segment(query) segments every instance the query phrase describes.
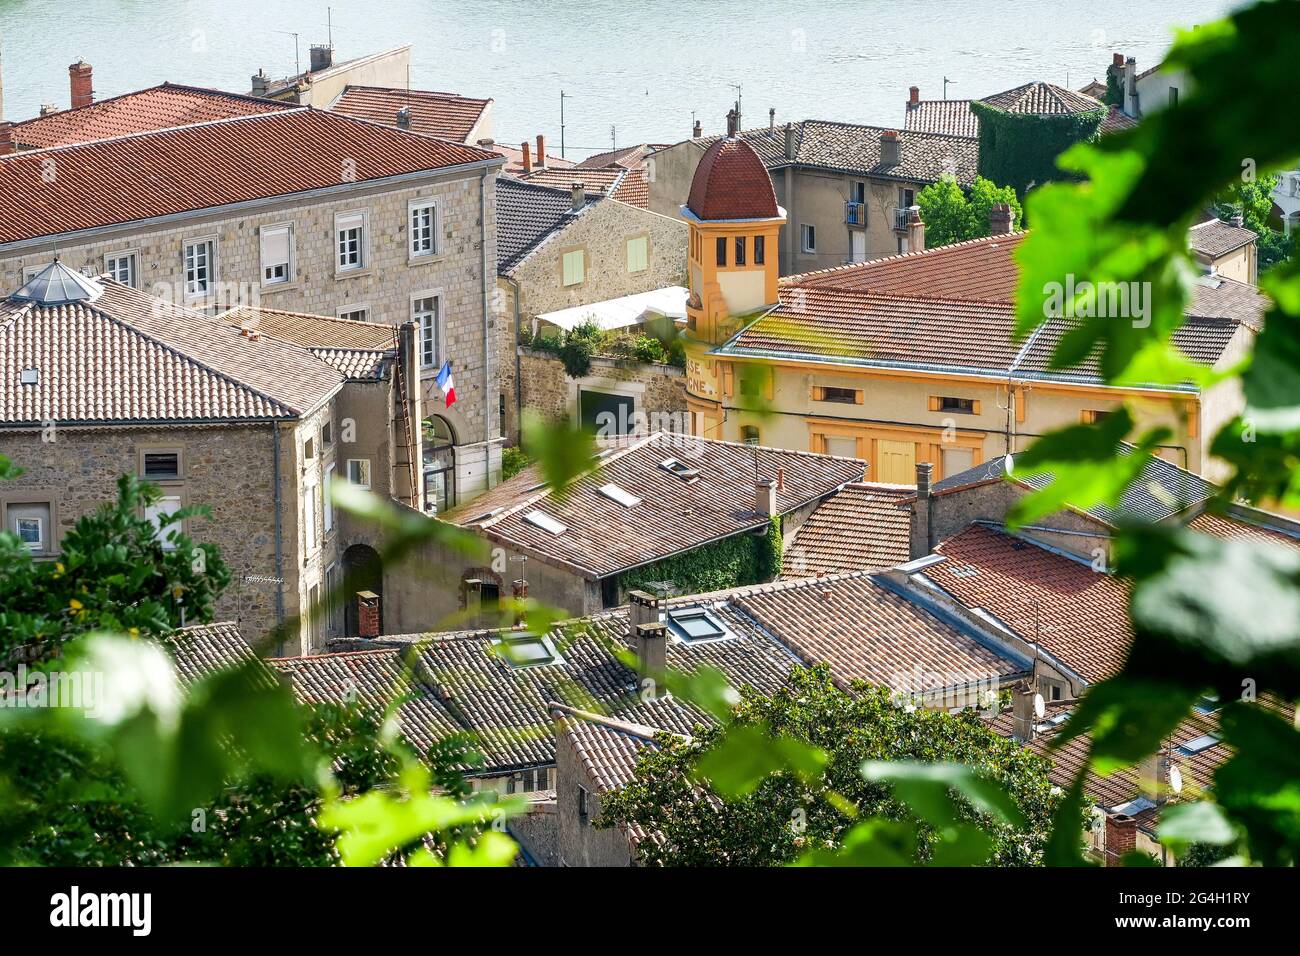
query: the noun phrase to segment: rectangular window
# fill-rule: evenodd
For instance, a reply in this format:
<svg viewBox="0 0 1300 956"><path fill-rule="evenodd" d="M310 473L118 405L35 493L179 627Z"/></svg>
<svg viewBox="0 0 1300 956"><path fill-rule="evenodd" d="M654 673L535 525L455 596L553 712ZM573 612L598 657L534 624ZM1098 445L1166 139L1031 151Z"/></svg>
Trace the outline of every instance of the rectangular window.
<svg viewBox="0 0 1300 956"><path fill-rule="evenodd" d="M181 479L181 457L179 451L158 451L142 451L140 462L141 477L149 481L170 480Z"/></svg>
<svg viewBox="0 0 1300 956"><path fill-rule="evenodd" d="M754 237L753 257L755 265L765 265L765 237L761 235Z"/></svg>
<svg viewBox="0 0 1300 956"><path fill-rule="evenodd" d="M735 247L734 264L738 266L746 265L746 237L740 236L735 237Z"/></svg>
<svg viewBox="0 0 1300 956"><path fill-rule="evenodd" d="M562 283L566 287L583 283L585 276L584 252L580 250L574 250L563 254L562 261L563 276Z"/></svg>
<svg viewBox="0 0 1300 956"><path fill-rule="evenodd" d="M306 554L313 553L320 545L316 513L318 488L314 482L306 482L303 486L303 496L304 561Z"/></svg>
<svg viewBox="0 0 1300 956"><path fill-rule="evenodd" d="M589 791L581 786L577 786L577 811L580 822L587 823L590 813L589 804Z"/></svg>
<svg viewBox="0 0 1300 956"><path fill-rule="evenodd" d="M333 507L331 497L331 491L335 468L335 464L330 464L326 469L322 489L322 511L324 531L328 534L333 528Z"/></svg>
<svg viewBox="0 0 1300 956"><path fill-rule="evenodd" d="M16 503L8 505L8 530L15 535L27 550L38 553L42 553L51 550L51 543L48 536L51 530L51 504L43 503Z"/></svg>
<svg viewBox="0 0 1300 956"><path fill-rule="evenodd" d="M630 273L642 272L648 269L648 237L641 236L627 241L627 268Z"/></svg>
<svg viewBox="0 0 1300 956"><path fill-rule="evenodd" d="M898 192L899 202L899 208L905 210L910 209L915 203L915 190L908 188L899 188Z"/></svg>
<svg viewBox="0 0 1300 956"><path fill-rule="evenodd" d="M353 271L363 268L365 264L365 216L361 213L336 216L337 250L337 271L342 272Z"/></svg>
<svg viewBox="0 0 1300 956"><path fill-rule="evenodd" d="M1110 410L1088 409L1081 412L1081 421L1085 424L1096 424L1102 421L1114 413Z"/></svg>
<svg viewBox="0 0 1300 956"><path fill-rule="evenodd" d="M314 439L309 437L304 442L303 450L304 454L304 460L311 460L315 458L315 444Z"/></svg>
<svg viewBox="0 0 1300 956"><path fill-rule="evenodd" d="M321 441L322 447L329 447L332 443L332 421L325 421L321 427Z"/></svg>
<svg viewBox="0 0 1300 956"><path fill-rule="evenodd" d="M370 459L350 459L346 461L347 479L350 483L367 489L371 488Z"/></svg>
<svg viewBox="0 0 1300 956"><path fill-rule="evenodd" d="M716 266L726 266L726 251L727 243L725 237L720 237L716 239L715 249L716 247Z"/></svg>
<svg viewBox="0 0 1300 956"><path fill-rule="evenodd" d="M972 399L947 396L940 396L931 399L931 410L942 412L964 414L979 414L979 402Z"/></svg>
<svg viewBox="0 0 1300 956"><path fill-rule="evenodd" d="M434 255L437 251L437 206L431 202L411 203L409 208L410 218L410 256L414 258Z"/></svg>
<svg viewBox="0 0 1300 956"><path fill-rule="evenodd" d="M342 319L353 321L367 321L369 314L368 308L347 306L337 312L337 316Z"/></svg>
<svg viewBox="0 0 1300 956"><path fill-rule="evenodd" d="M206 296L211 290L215 278L214 261L214 243L210 239L187 244L184 249L185 267L186 295L193 297Z"/></svg>
<svg viewBox="0 0 1300 956"><path fill-rule="evenodd" d="M812 395L813 401L833 402L847 404L859 404L860 390L846 387L814 386Z"/></svg>
<svg viewBox="0 0 1300 956"><path fill-rule="evenodd" d="M263 285L275 285L289 282L292 277L291 259L292 255L292 224L282 224L262 227L260 231L262 278Z"/></svg>
<svg viewBox="0 0 1300 956"><path fill-rule="evenodd" d="M136 258L135 253L117 253L105 255L105 272L116 281L133 288L137 287Z"/></svg>
<svg viewBox="0 0 1300 956"><path fill-rule="evenodd" d="M747 425L741 428L742 443L749 445L756 445L760 444L760 433L757 426Z"/></svg>
<svg viewBox="0 0 1300 956"><path fill-rule="evenodd" d="M439 312L439 299L435 296L424 296L414 300L412 307L412 318L420 331L420 354L421 366L427 368L439 365L440 347Z"/></svg>
<svg viewBox="0 0 1300 956"><path fill-rule="evenodd" d="M180 524L174 521L163 525L163 518L173 514L181 509L181 497L177 495L169 495L161 498L144 508L144 516L154 526L155 536L161 543L163 550L167 551L176 550L177 545L168 539L172 534L177 533L181 530Z"/></svg>
<svg viewBox="0 0 1300 956"><path fill-rule="evenodd" d="M816 249L816 245L815 226L808 224L801 224L801 248L804 253L815 253Z"/></svg>

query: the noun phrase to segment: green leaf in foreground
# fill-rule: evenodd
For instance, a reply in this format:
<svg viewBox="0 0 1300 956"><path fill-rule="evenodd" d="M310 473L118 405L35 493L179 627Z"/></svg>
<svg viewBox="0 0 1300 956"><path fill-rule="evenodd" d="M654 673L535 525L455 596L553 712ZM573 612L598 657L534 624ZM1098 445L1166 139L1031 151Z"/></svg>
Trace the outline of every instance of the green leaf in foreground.
<svg viewBox="0 0 1300 956"><path fill-rule="evenodd" d="M696 776L710 784L717 793L727 799L739 799L753 792L768 775L779 772L789 772L805 780L817 777L826 767L826 754L821 749L789 736L773 735L767 728L754 725L743 725L729 728L721 740L701 756L696 768Z"/></svg>

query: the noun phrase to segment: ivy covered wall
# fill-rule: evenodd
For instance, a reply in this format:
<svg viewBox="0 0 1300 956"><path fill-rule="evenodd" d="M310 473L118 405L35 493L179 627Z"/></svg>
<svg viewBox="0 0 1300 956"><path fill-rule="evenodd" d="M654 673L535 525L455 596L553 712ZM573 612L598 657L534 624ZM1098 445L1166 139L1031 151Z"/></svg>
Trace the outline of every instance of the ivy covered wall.
<svg viewBox="0 0 1300 956"><path fill-rule="evenodd" d="M764 535L740 533L624 573L618 579L620 604L629 590L644 589L651 582L672 581L677 594L694 594L771 581L780 575L782 567L782 530L779 518L772 518Z"/></svg>
<svg viewBox="0 0 1300 956"><path fill-rule="evenodd" d="M1076 143L1094 139L1107 111L1100 109L1068 115L1039 115L1011 113L974 100L970 106L979 118L978 171L980 175L1000 185L1012 185L1022 199L1030 186L1073 177L1056 167L1056 159L1065 150Z"/></svg>

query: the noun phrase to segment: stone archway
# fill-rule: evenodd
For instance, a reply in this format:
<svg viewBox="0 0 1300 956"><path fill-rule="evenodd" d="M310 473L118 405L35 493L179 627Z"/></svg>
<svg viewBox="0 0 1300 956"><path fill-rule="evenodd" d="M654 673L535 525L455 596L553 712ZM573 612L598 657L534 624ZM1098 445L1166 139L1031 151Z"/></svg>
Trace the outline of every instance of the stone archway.
<svg viewBox="0 0 1300 956"><path fill-rule="evenodd" d="M364 544L355 544L345 550L342 559L347 592L344 596L345 606L345 632L348 637L360 636L357 595L358 591L369 591L379 596L379 633L383 633L384 604L383 599L383 573L382 560L374 548Z"/></svg>

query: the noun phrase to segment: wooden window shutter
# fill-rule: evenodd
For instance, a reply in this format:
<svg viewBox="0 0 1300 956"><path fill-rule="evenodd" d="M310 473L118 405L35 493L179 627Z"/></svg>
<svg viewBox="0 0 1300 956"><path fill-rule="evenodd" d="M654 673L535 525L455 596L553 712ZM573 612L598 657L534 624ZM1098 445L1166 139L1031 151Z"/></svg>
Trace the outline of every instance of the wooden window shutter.
<svg viewBox="0 0 1300 956"><path fill-rule="evenodd" d="M865 390L859 389L855 391L855 404L862 405L865 403Z"/></svg>
<svg viewBox="0 0 1300 956"><path fill-rule="evenodd" d="M938 396L929 396L929 411L941 411L942 398Z"/></svg>
<svg viewBox="0 0 1300 956"><path fill-rule="evenodd" d="M815 385L811 387L811 392L810 396L812 401L820 401L824 400L824 387Z"/></svg>
<svg viewBox="0 0 1300 956"><path fill-rule="evenodd" d="M973 400L972 404L972 408L973 414L978 415L981 413L981 400Z"/></svg>

